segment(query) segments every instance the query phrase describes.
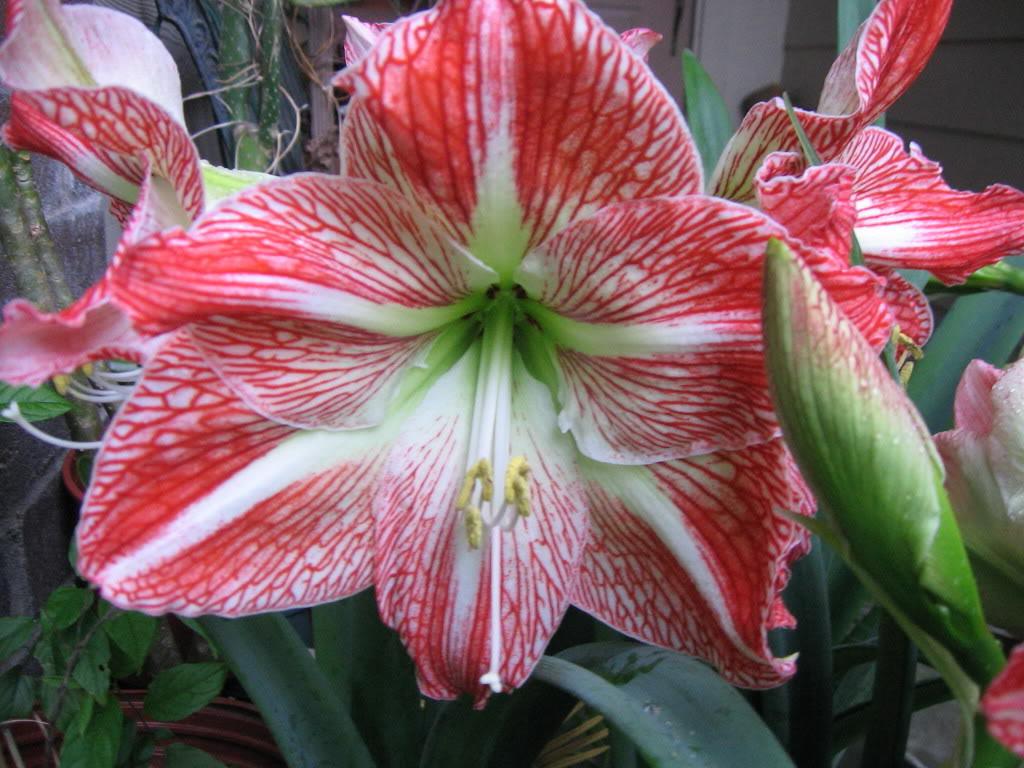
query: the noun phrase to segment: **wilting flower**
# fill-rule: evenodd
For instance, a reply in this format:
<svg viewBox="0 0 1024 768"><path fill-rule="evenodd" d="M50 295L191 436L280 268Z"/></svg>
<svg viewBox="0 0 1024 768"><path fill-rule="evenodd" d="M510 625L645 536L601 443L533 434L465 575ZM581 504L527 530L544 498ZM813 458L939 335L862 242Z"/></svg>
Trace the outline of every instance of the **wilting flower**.
<svg viewBox="0 0 1024 768"><path fill-rule="evenodd" d="M940 166L925 157L914 143L907 152L899 135L869 125L902 95L925 66L941 36L949 15L953 0L881 0L831 68L816 112L797 109L795 113L819 157L838 175L853 209L853 225L867 264L884 282L884 296L901 331L917 344L924 344L933 328L930 307L919 291L893 270L900 268L927 270L946 283L962 282L973 270L1024 250L1024 192L996 184L979 193L952 190L942 179ZM709 186L713 194L738 201L758 202L768 213L808 167L781 98L754 105L724 151ZM824 173L819 168L806 173Z"/></svg>
<svg viewBox="0 0 1024 768"><path fill-rule="evenodd" d="M1016 754L1024 759L1024 645L1019 645L1013 651L1005 669L987 689L981 701L980 709L987 719L990 734Z"/></svg>
<svg viewBox="0 0 1024 768"><path fill-rule="evenodd" d="M989 620L1005 629L1024 635L1024 362L1017 362L1004 371L976 359L968 366L957 390L955 402L955 429L938 434L935 439L946 468L946 486L966 542L972 553Z"/></svg>

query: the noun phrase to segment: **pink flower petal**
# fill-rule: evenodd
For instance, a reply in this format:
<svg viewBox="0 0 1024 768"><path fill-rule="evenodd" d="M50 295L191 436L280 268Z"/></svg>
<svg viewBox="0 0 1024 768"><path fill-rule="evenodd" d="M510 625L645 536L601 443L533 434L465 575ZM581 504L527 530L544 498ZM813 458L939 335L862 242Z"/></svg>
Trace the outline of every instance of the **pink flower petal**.
<svg viewBox="0 0 1024 768"><path fill-rule="evenodd" d="M346 31L344 43L344 58L347 66L353 66L367 54L379 39L382 33L391 25L386 23L375 23L365 22L355 17L348 15L342 15Z"/></svg>
<svg viewBox="0 0 1024 768"><path fill-rule="evenodd" d="M972 360L966 369L957 388L954 405L954 411L956 428L977 437L985 437L990 434L994 425L994 405L992 393L993 388L1004 375L1004 371L982 360Z"/></svg>
<svg viewBox="0 0 1024 768"><path fill-rule="evenodd" d="M530 253L517 274L520 284L546 309L536 316L559 347L563 427L571 429L581 451L591 458L614 463L644 463L739 448L776 437L778 428L768 394L761 351L761 274L765 248L769 237L787 237L781 226L750 208L711 198L691 196L637 201L611 206L563 231ZM891 321L876 291L876 279L865 270L852 270L801 247L818 274L871 335L886 337Z"/></svg>
<svg viewBox="0 0 1024 768"><path fill-rule="evenodd" d="M924 68L940 38L950 11L952 0L882 0L833 66L826 80L818 112L797 109L796 113L811 143L824 161L832 160L853 137L901 96ZM752 199L754 177L764 158L774 151L799 151L799 143L780 98L756 105L744 118L740 127L725 149L710 186L715 195L743 201Z"/></svg>
<svg viewBox="0 0 1024 768"><path fill-rule="evenodd" d="M651 49L663 39L663 36L659 33L647 28L632 28L621 33L620 38L624 44L628 46L640 59L646 62L648 59L648 54Z"/></svg>
<svg viewBox="0 0 1024 768"><path fill-rule="evenodd" d="M172 231L158 234L128 250L113 271L113 292L141 329L158 333L217 315L271 315L329 322L397 336L426 332L465 313L457 303L472 290L493 282L493 274L452 245L439 230L423 218L399 195L371 182L304 173L248 189L205 213L188 232Z"/></svg>
<svg viewBox="0 0 1024 768"><path fill-rule="evenodd" d="M448 699L469 692L480 706L489 692L479 681L490 664L490 538L485 530L481 549L469 548L462 516L454 507L465 469L479 457L467 457L471 413L464 403L473 401L477 353L471 353L440 381L404 428L384 471L382 495L377 514L376 583L381 618L398 630L416 664L420 688L426 696ZM501 533L500 680L505 688L520 686L534 667L565 611L585 539L586 519L581 485L576 477L571 442L557 431L549 393L519 367L514 384L511 455L524 455L531 466L531 516L518 519L511 531Z"/></svg>
<svg viewBox="0 0 1024 768"><path fill-rule="evenodd" d="M924 157L916 144L907 152L900 137L880 129L871 128L864 131L845 148L837 160L855 167L854 200L857 210L856 230L869 264L927 270L946 283L962 282L971 272L1005 257L1024 251L1024 192L1002 185L994 185L979 193L952 190L942 179L940 166Z"/></svg>
<svg viewBox="0 0 1024 768"><path fill-rule="evenodd" d="M137 19L112 9L85 4L62 5L58 0L10 0L7 4L6 36L0 48L0 77L11 91L41 91L53 89L115 86L133 91L156 106L184 126L180 79L174 60L158 37Z"/></svg>
<svg viewBox="0 0 1024 768"><path fill-rule="evenodd" d="M144 376L112 424L97 462L77 533L79 571L100 587L103 595L118 606L150 612L213 613L229 616L301 606L337 599L370 585L372 532L370 505L388 434L369 430L358 435L296 431L263 419L241 403L209 369L182 330L148 364Z"/></svg>
<svg viewBox="0 0 1024 768"><path fill-rule="evenodd" d="M557 229L610 203L639 197L697 192L701 187L700 161L678 107L638 57L580 3L570 0L496 4L483 0L447 0L433 10L396 23L384 33L372 51L356 67L346 70L341 83L355 95L342 135L343 173L396 186L441 212L459 241L477 244L482 259L493 266L499 261L515 266L528 244L540 242Z"/></svg>
<svg viewBox="0 0 1024 768"><path fill-rule="evenodd" d="M1024 758L1024 645L1018 645L1012 653L1006 667L985 692L980 704L981 711L988 720L988 728L993 737L1003 744L1019 757Z"/></svg>
<svg viewBox="0 0 1024 768"><path fill-rule="evenodd" d="M767 643L766 629L792 621L777 597L788 576L788 562L807 546L799 526L778 513L780 509L808 514L813 503L780 439L753 448L640 467L617 467L584 463L593 525L573 603L624 633L641 640L707 659L732 683L746 687L768 687L782 683L796 669L792 659L774 659Z"/></svg>

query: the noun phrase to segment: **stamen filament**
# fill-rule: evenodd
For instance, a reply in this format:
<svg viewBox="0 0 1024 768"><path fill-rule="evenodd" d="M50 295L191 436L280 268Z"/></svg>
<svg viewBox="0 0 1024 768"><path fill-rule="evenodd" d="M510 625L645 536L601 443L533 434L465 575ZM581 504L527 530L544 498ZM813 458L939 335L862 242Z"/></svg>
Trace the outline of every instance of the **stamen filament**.
<svg viewBox="0 0 1024 768"><path fill-rule="evenodd" d="M43 442L59 447L72 450L97 450L102 446L102 442L78 442L55 437L39 429L26 420L20 411L17 402L13 402L1 412L0 416L10 420L27 432Z"/></svg>

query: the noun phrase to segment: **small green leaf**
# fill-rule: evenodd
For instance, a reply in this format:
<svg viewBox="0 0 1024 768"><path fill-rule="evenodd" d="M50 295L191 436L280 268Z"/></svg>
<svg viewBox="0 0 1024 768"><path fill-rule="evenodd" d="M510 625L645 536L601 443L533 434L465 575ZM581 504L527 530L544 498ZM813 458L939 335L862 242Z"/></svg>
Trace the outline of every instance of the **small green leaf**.
<svg viewBox="0 0 1024 768"><path fill-rule="evenodd" d="M0 721L17 718L27 717L31 711L35 700L36 687L34 678L27 676L19 666L0 676Z"/></svg>
<svg viewBox="0 0 1024 768"><path fill-rule="evenodd" d="M104 623L103 628L107 636L121 653L123 657L119 662L117 671L121 676L136 673L141 669L151 647L157 628L157 618L135 612L123 612Z"/></svg>
<svg viewBox="0 0 1024 768"><path fill-rule="evenodd" d="M71 403L63 397L48 383L37 388L25 387L17 387L0 382L0 410L4 410L13 403L17 401L20 414L29 422L45 420L67 413L71 408ZM0 422L11 422L11 420L0 416Z"/></svg>
<svg viewBox="0 0 1024 768"><path fill-rule="evenodd" d="M72 673L73 679L95 699L100 703L105 702L110 685L110 668L109 664L111 652L110 646L107 636L101 631L95 631L79 656Z"/></svg>
<svg viewBox="0 0 1024 768"><path fill-rule="evenodd" d="M180 720L197 711L211 702L222 690L227 674L227 667L221 663L180 664L157 675L147 692L144 702L144 712L152 719L171 722Z"/></svg>
<svg viewBox="0 0 1024 768"><path fill-rule="evenodd" d="M78 729L72 729L65 733L65 740L60 756L60 768L109 768L115 765L119 750L122 731L123 717L117 698L111 697L105 705L96 709L84 732L80 734Z"/></svg>
<svg viewBox="0 0 1024 768"><path fill-rule="evenodd" d="M30 617L1 617L0 622L0 660L6 659L18 651L31 637L36 621Z"/></svg>
<svg viewBox="0 0 1024 768"><path fill-rule="evenodd" d="M225 768L224 764L203 750L181 743L168 745L165 750L165 768Z"/></svg>
<svg viewBox="0 0 1024 768"><path fill-rule="evenodd" d="M687 120L702 161L705 178L710 178L714 172L716 164L733 132L732 121L728 110L714 82L692 51L686 50L683 55L684 94Z"/></svg>
<svg viewBox="0 0 1024 768"><path fill-rule="evenodd" d="M43 609L41 614L44 625L59 630L67 629L79 619L91 605L93 600L93 594L90 590L74 587L60 587L50 595Z"/></svg>
<svg viewBox="0 0 1024 768"><path fill-rule="evenodd" d="M536 669L535 678L575 695L601 714L635 743L641 756L653 768L706 768L710 766L758 766L762 768L792 768L793 763L753 709L736 690L705 665L681 654L631 643L614 642L577 646L555 657L544 656Z"/></svg>

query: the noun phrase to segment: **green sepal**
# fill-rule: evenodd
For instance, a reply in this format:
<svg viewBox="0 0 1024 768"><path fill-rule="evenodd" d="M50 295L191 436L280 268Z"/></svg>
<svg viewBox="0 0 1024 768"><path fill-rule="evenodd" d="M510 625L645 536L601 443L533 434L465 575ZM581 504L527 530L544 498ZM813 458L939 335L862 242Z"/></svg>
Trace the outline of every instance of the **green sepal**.
<svg viewBox="0 0 1024 768"><path fill-rule="evenodd" d="M1001 650L986 627L970 566L942 483L943 471L926 427L900 386L893 380L875 353L814 278L781 241L772 240L768 248L765 271L764 335L772 394L786 441L821 505L821 518L804 523L832 545L939 670L962 703L965 715L974 711L978 687L986 685L1004 663Z"/></svg>

